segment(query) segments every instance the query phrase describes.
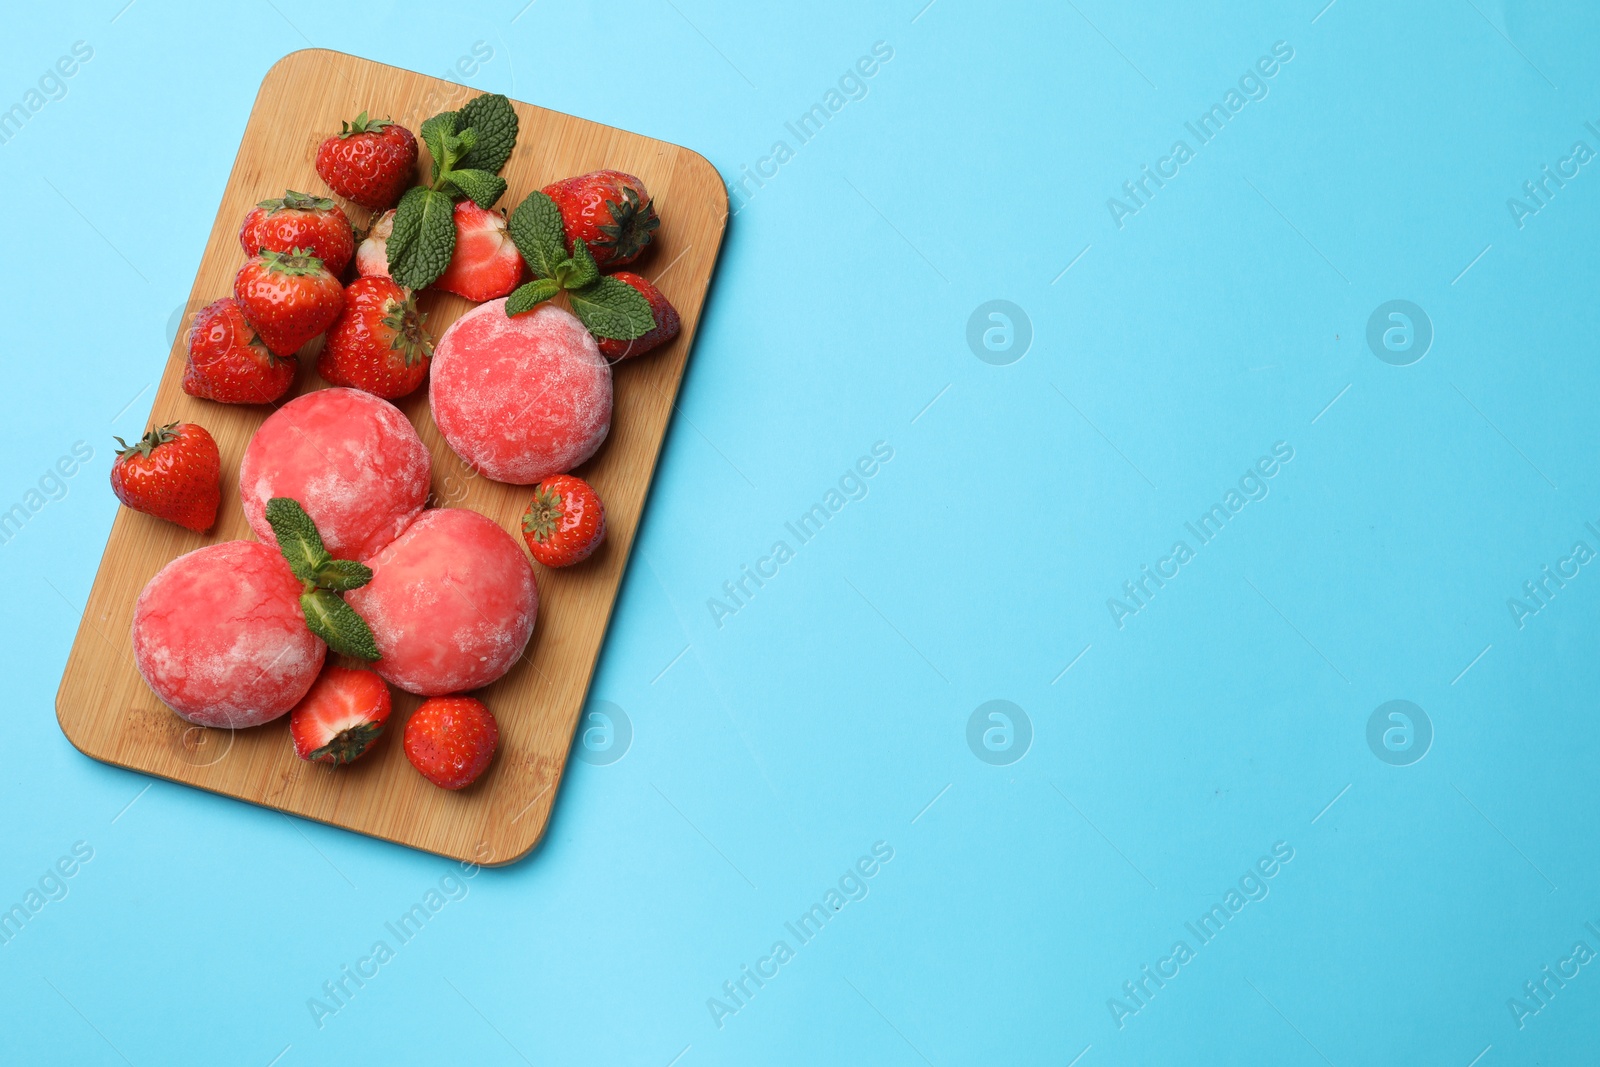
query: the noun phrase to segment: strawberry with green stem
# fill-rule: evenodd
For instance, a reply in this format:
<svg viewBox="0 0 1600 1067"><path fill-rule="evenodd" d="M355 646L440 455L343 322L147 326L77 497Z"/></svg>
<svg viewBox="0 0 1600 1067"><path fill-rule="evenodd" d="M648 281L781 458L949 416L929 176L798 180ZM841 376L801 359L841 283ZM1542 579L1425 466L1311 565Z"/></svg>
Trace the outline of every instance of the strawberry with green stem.
<svg viewBox="0 0 1600 1067"><path fill-rule="evenodd" d="M601 170L551 183L541 191L557 205L568 237L585 242L600 268L612 268L628 264L639 257L651 241L660 221L653 203L640 178L615 170Z"/></svg>
<svg viewBox="0 0 1600 1067"><path fill-rule="evenodd" d="M202 427L193 423L172 422L150 430L131 446L117 436L118 452L109 475L115 496L130 509L172 522L201 534L213 527L220 502L220 452L212 436Z"/></svg>
<svg viewBox="0 0 1600 1067"><path fill-rule="evenodd" d="M355 251L354 234L348 218L333 200L287 190L282 198L262 201L247 215L240 232L240 243L247 256L265 250L286 253L302 248L320 259L334 276L342 274Z"/></svg>
<svg viewBox="0 0 1600 1067"><path fill-rule="evenodd" d="M588 558L604 540L606 531L604 509L598 494L586 481L573 475L563 474L549 477L537 484L521 524L525 541L534 559L549 567L569 566Z"/></svg>
<svg viewBox="0 0 1600 1067"><path fill-rule="evenodd" d="M382 211L394 206L411 182L418 156L417 140L409 130L386 119L370 119L364 110L354 121L341 123L341 133L328 137L319 147L315 161L316 172L335 193L373 211Z"/></svg>
<svg viewBox="0 0 1600 1067"><path fill-rule="evenodd" d="M386 399L400 398L418 389L427 375L434 344L424 326L425 315L418 311L414 298L387 277L360 277L345 289L345 308L330 329L316 366L319 374L331 384L357 388Z"/></svg>
<svg viewBox="0 0 1600 1067"><path fill-rule="evenodd" d="M343 289L321 261L301 248L287 253L265 250L253 257L240 268L234 283L234 296L246 319L275 356L293 356L305 344L326 330L338 317L344 302Z"/></svg>

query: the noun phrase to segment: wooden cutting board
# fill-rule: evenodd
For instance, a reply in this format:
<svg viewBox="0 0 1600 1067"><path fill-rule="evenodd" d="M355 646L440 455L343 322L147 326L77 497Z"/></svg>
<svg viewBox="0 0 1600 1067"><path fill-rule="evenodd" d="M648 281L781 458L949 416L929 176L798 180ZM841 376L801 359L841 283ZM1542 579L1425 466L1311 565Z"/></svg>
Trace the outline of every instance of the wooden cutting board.
<svg viewBox="0 0 1600 1067"><path fill-rule="evenodd" d="M725 228L728 202L720 175L704 157L681 147L519 102L520 133L504 175L510 186L500 205L509 210L528 193L554 180L606 167L639 175L653 196L662 221L651 249L630 268L655 282L681 313L683 331L672 345L617 366L611 434L597 456L577 471L595 486L606 505L608 537L600 552L582 565L555 572L534 563L542 602L527 655L503 679L478 693L499 720L502 742L490 770L474 786L456 793L435 788L410 766L399 742L401 727L420 700L398 691L388 735L362 760L343 769L303 762L293 754L285 719L235 732L194 726L165 708L133 667L130 630L134 600L147 581L172 558L211 543L253 537L241 510L236 474L246 443L273 407L224 405L186 396L179 387L185 358L183 329L167 359L148 422L192 421L207 427L221 448L223 501L215 529L203 536L122 507L117 514L57 695L60 728L78 749L100 760L454 858L499 865L520 859L536 844L546 827L671 415ZM432 113L459 108L477 92L456 84L324 49L291 53L268 71L253 108L191 294L189 312L232 292L233 277L245 258L236 235L253 204L295 189L329 196L312 163L319 142L361 111L393 118L415 132ZM433 454L432 506L467 507L486 514L516 536L531 490L476 477L448 447L432 421L425 387L398 402ZM419 299L433 337L474 305L453 295L428 292ZM304 353L295 395L327 386ZM372 213L341 201L356 227L365 227Z"/></svg>

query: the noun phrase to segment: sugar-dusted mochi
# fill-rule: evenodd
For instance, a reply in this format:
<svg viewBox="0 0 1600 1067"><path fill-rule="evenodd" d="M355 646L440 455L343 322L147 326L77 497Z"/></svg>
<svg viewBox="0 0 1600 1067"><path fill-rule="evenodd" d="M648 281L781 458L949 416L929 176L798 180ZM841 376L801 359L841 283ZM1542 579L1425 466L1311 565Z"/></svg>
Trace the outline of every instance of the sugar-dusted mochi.
<svg viewBox="0 0 1600 1067"><path fill-rule="evenodd" d="M422 509L428 497L431 475L431 457L412 425L393 404L360 390L338 387L312 391L289 402L263 422L247 446L240 468L240 495L246 517L254 533L269 546L277 543L265 515L266 503L275 496L297 500L315 522L326 548L337 558L362 559L391 542Z"/></svg>
<svg viewBox="0 0 1600 1067"><path fill-rule="evenodd" d="M568 472L592 456L607 436L612 412L612 375L592 335L575 316L548 303L512 319L505 316L505 298L481 304L451 325L436 345L430 372L429 396L434 419L449 445L471 468L495 480L516 484L532 484L554 474Z"/></svg>
<svg viewBox="0 0 1600 1067"><path fill-rule="evenodd" d="M364 561L375 573L370 583L346 595L347 602L369 623L382 658L372 665L387 681L409 692L428 697L464 692L486 686L503 676L522 654L532 634L538 609L538 592L532 566L516 541L496 523L476 512L464 509L430 509L417 518L395 541Z"/></svg>
<svg viewBox="0 0 1600 1067"><path fill-rule="evenodd" d="M204 726L245 728L271 721L292 709L314 682L324 662L327 646L308 630L299 602L302 586L275 547L252 541L230 541L197 549L168 563L146 586L135 603L132 638L136 667L155 694L181 717Z"/></svg>

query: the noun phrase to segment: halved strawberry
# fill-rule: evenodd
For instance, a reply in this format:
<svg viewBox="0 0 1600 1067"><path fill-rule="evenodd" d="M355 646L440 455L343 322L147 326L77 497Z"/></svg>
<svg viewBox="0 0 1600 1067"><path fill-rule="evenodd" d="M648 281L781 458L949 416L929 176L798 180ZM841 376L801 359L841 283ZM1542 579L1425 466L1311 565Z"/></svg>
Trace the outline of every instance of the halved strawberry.
<svg viewBox="0 0 1600 1067"><path fill-rule="evenodd" d="M454 220L457 236L453 255L445 272L433 283L433 287L481 302L508 295L521 280L524 263L520 253L508 234L506 219L500 212L481 209L471 201L464 201L454 206Z"/></svg>
<svg viewBox="0 0 1600 1067"><path fill-rule="evenodd" d="M340 667L329 664L302 700L290 713L290 732L297 755L304 760L336 764L350 763L365 753L383 732L391 712L391 695L385 681L375 671Z"/></svg>
<svg viewBox="0 0 1600 1067"><path fill-rule="evenodd" d="M387 254L387 241L392 233L395 211L391 209L378 216L354 253L358 275L365 277L389 277Z"/></svg>

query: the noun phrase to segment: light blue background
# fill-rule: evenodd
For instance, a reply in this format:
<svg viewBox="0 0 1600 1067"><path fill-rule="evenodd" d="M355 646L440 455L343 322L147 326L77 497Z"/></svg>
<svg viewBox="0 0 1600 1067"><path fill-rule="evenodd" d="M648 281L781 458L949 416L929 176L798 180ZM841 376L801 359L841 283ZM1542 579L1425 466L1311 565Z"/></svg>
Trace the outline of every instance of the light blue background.
<svg viewBox="0 0 1600 1067"><path fill-rule="evenodd" d="M1600 121L1600 14L1590 5L1485 0L983 4L959 0L772 5L701 0L436 4L98 2L7 6L1 108L81 39L95 55L0 152L5 453L0 509L81 439L96 457L0 551L10 708L0 760L0 907L19 900L78 841L94 856L0 953L0 1040L8 1063L255 1064L375 1062L680 1064L1578 1064L1594 1058L1600 966L1586 966L1520 1027L1506 1002L1600 925L1593 782L1600 575L1581 574L1519 630L1505 602L1600 523L1594 343L1600 180L1592 163L1519 229L1505 203ZM137 434L261 76L281 55L312 43L439 75L481 40L495 52L469 84L694 147L735 178L880 40L895 56L732 220L714 290L592 695L626 709L632 748L610 766L573 761L545 845L518 866L482 872L320 1029L307 1005L455 864L86 760L58 732L52 698L116 507L106 486L111 434ZM1105 604L1279 440L1295 459L1122 630ZM1105 205L1280 40L1295 58L1121 230ZM739 613L716 626L706 603L880 440L895 456ZM714 1024L707 1004L878 840L895 856L738 1014ZM1295 859L1121 1029L1106 1002L1159 957L1276 841ZM1424 307L1437 332L1430 353L1408 368L1381 363L1364 343L1368 314L1396 297ZM1367 716L1397 697L1424 707L1436 736L1420 763L1391 767L1367 748ZM998 297L1025 308L1035 339L1019 363L982 363L964 340L972 309ZM1023 707L1035 735L1023 760L997 768L967 749L967 717L991 698Z"/></svg>

